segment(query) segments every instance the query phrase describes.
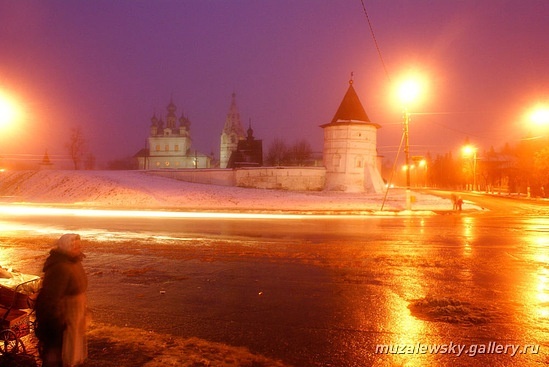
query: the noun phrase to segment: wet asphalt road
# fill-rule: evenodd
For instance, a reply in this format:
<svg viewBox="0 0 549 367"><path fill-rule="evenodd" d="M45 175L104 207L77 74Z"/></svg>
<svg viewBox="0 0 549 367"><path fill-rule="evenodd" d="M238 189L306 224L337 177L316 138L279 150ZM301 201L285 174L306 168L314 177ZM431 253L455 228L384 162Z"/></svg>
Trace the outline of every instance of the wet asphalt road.
<svg viewBox="0 0 549 367"><path fill-rule="evenodd" d="M490 211L420 217L352 217L288 220L191 220L187 219L141 220L54 218L45 232L38 231L50 219L40 218L2 222L0 261L26 272L37 273L49 242L65 231L76 231L84 235L87 256L85 264L90 280L89 297L95 320L240 346L296 366L543 366L549 362L549 207L510 200L466 196L466 200L478 202ZM443 348L437 353L423 353L421 348ZM511 357L511 345L521 349ZM508 346L504 354L497 345Z"/></svg>

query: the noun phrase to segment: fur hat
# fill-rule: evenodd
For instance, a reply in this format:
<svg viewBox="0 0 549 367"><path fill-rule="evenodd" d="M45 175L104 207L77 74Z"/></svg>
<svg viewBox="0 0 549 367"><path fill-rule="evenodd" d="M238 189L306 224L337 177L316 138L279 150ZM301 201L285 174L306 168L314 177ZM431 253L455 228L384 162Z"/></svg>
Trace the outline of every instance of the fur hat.
<svg viewBox="0 0 549 367"><path fill-rule="evenodd" d="M74 252L75 248L75 241L80 240L80 235L72 233L68 233L70 234L65 234L60 237L57 242L57 248L61 251L66 253L70 253Z"/></svg>

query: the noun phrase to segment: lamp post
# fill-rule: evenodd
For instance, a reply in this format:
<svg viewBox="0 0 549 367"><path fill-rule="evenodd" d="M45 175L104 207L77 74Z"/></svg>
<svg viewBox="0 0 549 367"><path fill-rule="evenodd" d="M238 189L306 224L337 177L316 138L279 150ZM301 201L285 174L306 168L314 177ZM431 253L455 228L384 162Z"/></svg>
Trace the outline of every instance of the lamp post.
<svg viewBox="0 0 549 367"><path fill-rule="evenodd" d="M406 210L411 210L411 203L410 180L410 168L409 145L409 127L410 113L406 107L404 110L404 124L403 129L405 144L404 152L405 152L406 176Z"/></svg>
<svg viewBox="0 0 549 367"><path fill-rule="evenodd" d="M477 155L477 148L471 145L467 145L462 148L463 155L467 157L471 155L473 162L473 181L471 191L472 191L476 190L476 186L477 184L476 179L476 175Z"/></svg>
<svg viewBox="0 0 549 367"><path fill-rule="evenodd" d="M411 210L412 206L411 203L410 180L410 169L409 134L409 123L411 114L408 109L409 104L417 99L420 89L418 82L414 80L409 80L400 85L399 92L401 101L404 105L403 120L403 133L405 148L404 146L406 169L406 210Z"/></svg>
<svg viewBox="0 0 549 367"><path fill-rule="evenodd" d="M477 151L478 150L474 149L473 154L473 190L471 191L476 191L477 189L477 177L476 173L477 161Z"/></svg>
<svg viewBox="0 0 549 367"><path fill-rule="evenodd" d="M528 119L531 125L533 125L542 134L532 139L540 139L538 145L533 142L529 142L530 148L532 150L529 154L534 155L536 150L542 149L543 145L547 144L547 135L544 131L549 125L549 106L546 101L546 103L539 103L533 108L529 111L528 115ZM530 178L533 172L528 172L527 177L527 198L531 198ZM534 170L538 168L534 163L531 168ZM541 185L542 195L545 196L543 187Z"/></svg>

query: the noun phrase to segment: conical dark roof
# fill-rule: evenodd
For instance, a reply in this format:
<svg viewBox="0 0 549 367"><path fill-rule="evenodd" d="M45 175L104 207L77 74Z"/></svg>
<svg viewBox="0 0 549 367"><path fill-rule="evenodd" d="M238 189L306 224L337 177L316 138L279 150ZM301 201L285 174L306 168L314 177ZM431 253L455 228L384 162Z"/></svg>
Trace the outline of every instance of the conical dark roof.
<svg viewBox="0 0 549 367"><path fill-rule="evenodd" d="M373 125L377 128L381 127L379 124L371 122L363 107L353 86L353 81L349 80L349 87L335 115L330 123L321 125L322 128L332 125L349 124L364 124Z"/></svg>
<svg viewBox="0 0 549 367"><path fill-rule="evenodd" d="M331 123L344 122L363 122L367 123L371 122L365 111L353 86L353 82L352 79L349 83L349 87Z"/></svg>

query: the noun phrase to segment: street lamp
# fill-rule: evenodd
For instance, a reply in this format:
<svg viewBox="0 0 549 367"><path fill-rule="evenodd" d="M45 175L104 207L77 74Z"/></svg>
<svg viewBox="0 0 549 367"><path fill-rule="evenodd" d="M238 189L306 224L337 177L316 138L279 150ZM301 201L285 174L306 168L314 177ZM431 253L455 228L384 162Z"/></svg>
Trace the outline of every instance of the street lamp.
<svg viewBox="0 0 549 367"><path fill-rule="evenodd" d="M7 94L0 90L0 128L11 123L18 119L20 114L18 106L16 102Z"/></svg>
<svg viewBox="0 0 549 367"><path fill-rule="evenodd" d="M549 107L547 104L539 103L528 112L527 117L529 124L535 126L537 136L532 137L528 139L524 139L526 144L527 153L526 154L530 156L540 151L543 147L547 145L547 129L549 126ZM527 186L526 190L527 198L531 198L531 193L530 180L532 173L531 171L537 168L535 163L530 168L526 178L527 180ZM538 139L538 143L534 141ZM529 159L530 163L533 160Z"/></svg>
<svg viewBox="0 0 549 367"><path fill-rule="evenodd" d="M549 107L539 105L535 107L531 113L530 118L533 123L537 125L544 126L548 126L549 124Z"/></svg>
<svg viewBox="0 0 549 367"><path fill-rule="evenodd" d="M407 80L400 86L399 91L400 100L404 105L403 120L403 126L404 142L405 146L404 150L405 154L405 163L407 168L406 173L406 210L411 210L410 174L409 135L409 123L411 114L408 109L408 105L417 99L419 95L420 89L419 83L414 80Z"/></svg>
<svg viewBox="0 0 549 367"><path fill-rule="evenodd" d="M477 162L477 148L471 145L467 145L462 148L462 152L465 157L467 157L471 156L473 160L473 183L472 190L470 191L476 190L476 168Z"/></svg>
<svg viewBox="0 0 549 367"><path fill-rule="evenodd" d="M0 89L0 129L5 130L5 126L9 128L9 125L15 125L15 123L22 119L22 111L19 105L13 97L7 93Z"/></svg>

